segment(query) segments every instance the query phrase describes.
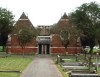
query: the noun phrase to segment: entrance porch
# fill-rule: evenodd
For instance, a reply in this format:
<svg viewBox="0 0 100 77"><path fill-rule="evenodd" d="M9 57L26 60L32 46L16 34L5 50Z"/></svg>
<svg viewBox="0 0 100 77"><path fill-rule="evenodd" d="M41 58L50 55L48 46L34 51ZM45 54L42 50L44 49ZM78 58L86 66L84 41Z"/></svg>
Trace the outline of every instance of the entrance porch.
<svg viewBox="0 0 100 77"><path fill-rule="evenodd" d="M38 47L38 54L50 54L50 47L51 37L49 36L39 36L37 37Z"/></svg>

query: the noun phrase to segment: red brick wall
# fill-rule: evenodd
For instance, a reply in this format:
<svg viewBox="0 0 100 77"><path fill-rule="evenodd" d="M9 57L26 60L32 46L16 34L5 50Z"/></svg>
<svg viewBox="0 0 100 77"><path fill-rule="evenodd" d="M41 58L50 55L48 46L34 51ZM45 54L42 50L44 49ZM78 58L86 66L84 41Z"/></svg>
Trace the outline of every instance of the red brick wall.
<svg viewBox="0 0 100 77"><path fill-rule="evenodd" d="M62 45L62 43L60 37L58 35L54 35L53 37L52 35L52 39L50 53L65 53L66 51L65 49ZM12 45L8 47L7 51L13 53L21 54L22 53L22 49L19 45L17 38L15 35L12 35L11 44ZM37 49L38 49L36 40L34 39L29 43L27 44L25 49L24 50L24 51L26 54L37 53ZM81 50L80 46L77 47L77 46L74 40L74 44L73 41L71 41L67 48L67 51L70 55L71 54L79 53Z"/></svg>
<svg viewBox="0 0 100 77"><path fill-rule="evenodd" d="M18 48L12 47L13 48L8 48L8 52L10 53L21 54L23 53L24 50L25 55L26 54L32 54L37 52L37 48L36 47L32 48L26 48L22 51L22 48Z"/></svg>
<svg viewBox="0 0 100 77"><path fill-rule="evenodd" d="M51 53L65 53L65 48L57 47L52 47L51 49Z"/></svg>
<svg viewBox="0 0 100 77"><path fill-rule="evenodd" d="M21 46L20 46L16 35L12 35L11 38L11 44L12 45L8 46L7 51L12 53L21 54L22 53L22 49ZM36 53L37 51L36 44L37 46L36 40L34 38L31 42L27 43L27 44L24 50L25 54L27 54Z"/></svg>
<svg viewBox="0 0 100 77"><path fill-rule="evenodd" d="M11 38L11 45L14 46L19 46L19 43L16 35L12 35ZM26 46L36 46L37 44L36 39L32 39L29 43L26 44Z"/></svg>
<svg viewBox="0 0 100 77"><path fill-rule="evenodd" d="M52 42L51 43L52 47L62 47L62 43L60 37L58 35L54 35L53 37L52 35Z"/></svg>
<svg viewBox="0 0 100 77"><path fill-rule="evenodd" d="M51 49L51 53L64 53L73 54L80 53L81 49L80 47L67 47L67 49L66 51L64 47L52 47Z"/></svg>
<svg viewBox="0 0 100 77"><path fill-rule="evenodd" d="M70 40L66 51L65 49L63 46L59 35L55 35L53 36L52 37L52 44L50 45L52 45L51 49L51 53L65 53L67 51L69 54L73 54L78 53L82 50L81 49L80 45L76 45L78 44L80 44L76 42L76 38L75 40L74 38Z"/></svg>

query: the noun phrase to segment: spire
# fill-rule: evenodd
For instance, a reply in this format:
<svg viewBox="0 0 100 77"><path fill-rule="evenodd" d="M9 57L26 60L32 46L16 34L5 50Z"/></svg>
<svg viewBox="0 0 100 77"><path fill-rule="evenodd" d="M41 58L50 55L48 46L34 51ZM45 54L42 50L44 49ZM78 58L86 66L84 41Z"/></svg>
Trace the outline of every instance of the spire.
<svg viewBox="0 0 100 77"><path fill-rule="evenodd" d="M63 16L62 15L61 19L68 19L68 17L66 13L66 11Z"/></svg>
<svg viewBox="0 0 100 77"><path fill-rule="evenodd" d="M23 12L19 19L28 19L28 18L25 14L24 12Z"/></svg>

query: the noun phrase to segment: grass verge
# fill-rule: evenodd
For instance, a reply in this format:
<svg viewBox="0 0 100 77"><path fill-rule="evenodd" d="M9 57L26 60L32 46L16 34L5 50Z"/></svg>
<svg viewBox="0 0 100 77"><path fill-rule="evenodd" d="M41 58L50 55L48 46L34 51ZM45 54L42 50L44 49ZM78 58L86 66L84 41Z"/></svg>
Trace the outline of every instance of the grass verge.
<svg viewBox="0 0 100 77"><path fill-rule="evenodd" d="M0 70L4 70L13 71L23 71L33 59L33 56L27 56L23 58L22 56L18 56L17 54L17 56L15 55L13 56L2 58L0 58ZM0 77L19 77L20 73L16 72L0 72Z"/></svg>
<svg viewBox="0 0 100 77"><path fill-rule="evenodd" d="M60 65L56 64L57 67L61 73L63 77L69 77L67 73L63 71L63 70Z"/></svg>

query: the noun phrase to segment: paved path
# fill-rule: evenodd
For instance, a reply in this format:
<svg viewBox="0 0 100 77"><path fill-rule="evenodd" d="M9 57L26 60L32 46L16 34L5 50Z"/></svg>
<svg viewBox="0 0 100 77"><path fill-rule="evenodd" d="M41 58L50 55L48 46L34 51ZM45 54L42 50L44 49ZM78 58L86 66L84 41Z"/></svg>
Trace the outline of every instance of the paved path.
<svg viewBox="0 0 100 77"><path fill-rule="evenodd" d="M33 62L25 69L27 70L24 70L20 77L62 77L61 73L60 73L52 60L50 56L46 55L39 55L35 56L35 58Z"/></svg>

